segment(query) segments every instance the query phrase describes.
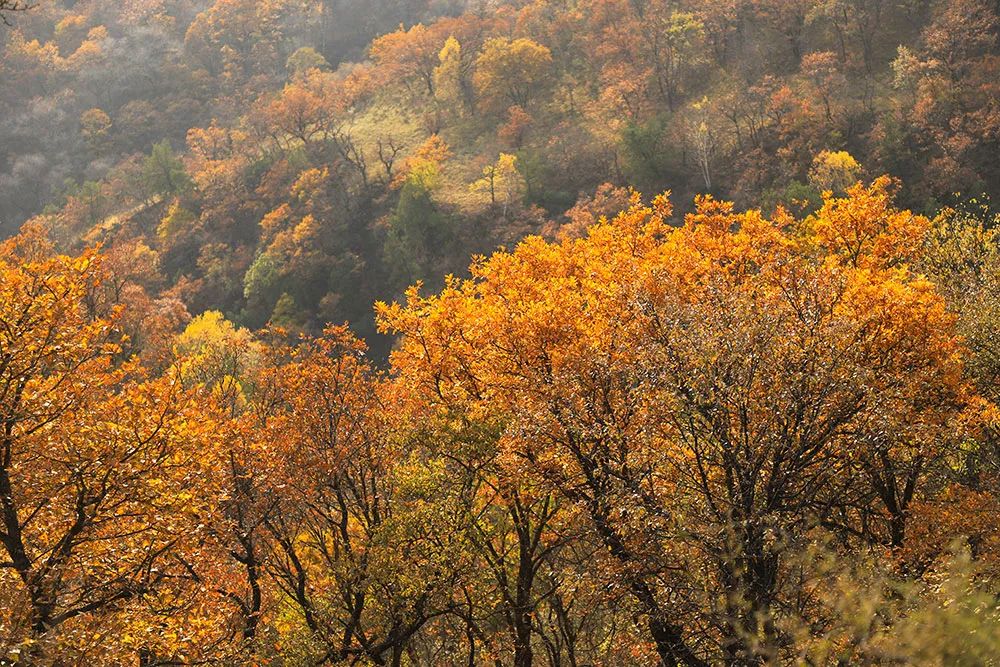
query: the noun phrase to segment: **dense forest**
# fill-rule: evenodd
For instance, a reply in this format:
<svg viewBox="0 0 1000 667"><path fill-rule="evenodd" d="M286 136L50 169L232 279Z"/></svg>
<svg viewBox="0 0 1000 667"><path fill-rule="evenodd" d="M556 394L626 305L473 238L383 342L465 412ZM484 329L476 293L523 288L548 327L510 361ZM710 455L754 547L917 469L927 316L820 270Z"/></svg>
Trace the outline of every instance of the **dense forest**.
<svg viewBox="0 0 1000 667"><path fill-rule="evenodd" d="M992 200L1000 195L1000 1L965 0L0 0L0 666L335 665L534 667L837 665L1000 665L1000 241Z"/></svg>

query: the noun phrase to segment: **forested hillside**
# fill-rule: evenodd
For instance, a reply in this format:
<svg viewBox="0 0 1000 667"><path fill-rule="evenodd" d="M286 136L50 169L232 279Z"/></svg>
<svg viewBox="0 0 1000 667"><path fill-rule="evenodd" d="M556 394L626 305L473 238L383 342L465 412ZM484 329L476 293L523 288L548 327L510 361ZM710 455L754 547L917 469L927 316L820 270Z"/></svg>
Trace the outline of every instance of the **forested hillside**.
<svg viewBox="0 0 1000 667"><path fill-rule="evenodd" d="M980 0L20 0L0 0L0 665L458 665L509 666L1000 665L1000 254L992 199L1000 194L1000 3Z"/></svg>
<svg viewBox="0 0 1000 667"><path fill-rule="evenodd" d="M144 255L150 296L171 295L193 315L212 307L252 329L272 321L318 333L324 323L349 321L370 338L372 300L394 297L417 278L439 284L444 273L462 271L470 255L612 212L628 201L627 186L649 194L670 189L683 211L696 193L710 193L743 205L814 210L822 191L886 173L902 179L901 203L931 215L942 205L997 191L998 107L995 5L977 0L942 2L589 0L481 3L276 0L135 0L43 3L0 34L4 88L0 118L0 217L9 235L33 213L64 249L100 242Z"/></svg>

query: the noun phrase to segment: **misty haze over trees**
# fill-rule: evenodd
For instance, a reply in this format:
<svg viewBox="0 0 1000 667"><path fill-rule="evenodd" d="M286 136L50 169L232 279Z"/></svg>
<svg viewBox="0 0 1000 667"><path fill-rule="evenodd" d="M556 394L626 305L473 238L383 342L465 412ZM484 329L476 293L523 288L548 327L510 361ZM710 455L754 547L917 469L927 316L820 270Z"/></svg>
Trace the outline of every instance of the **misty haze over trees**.
<svg viewBox="0 0 1000 667"><path fill-rule="evenodd" d="M970 0L0 0L0 665L458 665L499 667L845 665L992 665L1000 663L1000 254L993 201L1000 195L1000 2Z"/></svg>

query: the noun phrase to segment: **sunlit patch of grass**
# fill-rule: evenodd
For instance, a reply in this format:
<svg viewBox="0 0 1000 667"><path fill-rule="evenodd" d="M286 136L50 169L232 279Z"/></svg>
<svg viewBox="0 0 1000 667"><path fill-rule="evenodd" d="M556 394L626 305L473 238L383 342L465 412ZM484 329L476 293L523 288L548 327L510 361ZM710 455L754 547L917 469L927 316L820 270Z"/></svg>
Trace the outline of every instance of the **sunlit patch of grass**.
<svg viewBox="0 0 1000 667"><path fill-rule="evenodd" d="M378 146L380 141L386 146L390 143L403 148L396 157L396 165L424 142L429 135L421 114L405 104L404 94L398 92L387 92L379 97L374 103L350 115L343 126L343 131L347 132L362 152L373 176L383 169L379 159Z"/></svg>

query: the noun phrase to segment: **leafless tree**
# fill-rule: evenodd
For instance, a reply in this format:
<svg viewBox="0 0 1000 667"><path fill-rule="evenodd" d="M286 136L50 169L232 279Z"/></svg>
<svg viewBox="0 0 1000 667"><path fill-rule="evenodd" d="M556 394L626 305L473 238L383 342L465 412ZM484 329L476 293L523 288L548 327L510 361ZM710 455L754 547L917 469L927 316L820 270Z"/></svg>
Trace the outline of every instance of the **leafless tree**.
<svg viewBox="0 0 1000 667"><path fill-rule="evenodd" d="M0 0L0 22L10 27L10 14L14 12L23 11L35 6L28 0Z"/></svg>

